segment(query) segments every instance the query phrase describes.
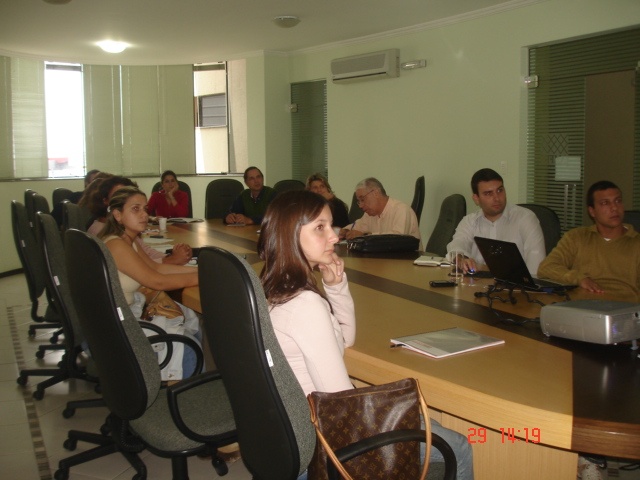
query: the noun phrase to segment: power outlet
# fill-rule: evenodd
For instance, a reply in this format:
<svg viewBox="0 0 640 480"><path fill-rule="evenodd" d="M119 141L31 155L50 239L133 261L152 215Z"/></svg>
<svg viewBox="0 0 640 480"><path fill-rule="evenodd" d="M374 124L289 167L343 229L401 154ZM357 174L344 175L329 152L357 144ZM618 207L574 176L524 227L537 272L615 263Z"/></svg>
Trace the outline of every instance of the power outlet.
<svg viewBox="0 0 640 480"><path fill-rule="evenodd" d="M507 166L507 162L505 161L501 161L500 164L500 170L503 174L507 174L507 170L508 170Z"/></svg>

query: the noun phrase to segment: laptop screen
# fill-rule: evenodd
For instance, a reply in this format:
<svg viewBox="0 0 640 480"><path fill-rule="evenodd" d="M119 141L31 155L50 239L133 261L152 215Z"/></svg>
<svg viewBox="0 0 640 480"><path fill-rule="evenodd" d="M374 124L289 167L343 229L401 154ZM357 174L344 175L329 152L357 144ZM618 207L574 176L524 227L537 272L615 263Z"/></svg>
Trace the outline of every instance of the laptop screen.
<svg viewBox="0 0 640 480"><path fill-rule="evenodd" d="M475 236L474 239L489 269L496 280L517 285L525 286L529 288L537 289L538 287L528 269L525 261L515 243Z"/></svg>

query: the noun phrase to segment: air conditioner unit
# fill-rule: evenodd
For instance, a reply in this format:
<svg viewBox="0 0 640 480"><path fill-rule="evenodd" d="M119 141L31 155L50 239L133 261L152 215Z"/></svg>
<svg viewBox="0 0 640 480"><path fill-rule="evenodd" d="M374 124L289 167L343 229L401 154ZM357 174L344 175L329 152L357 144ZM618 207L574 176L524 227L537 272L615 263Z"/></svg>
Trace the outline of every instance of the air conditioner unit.
<svg viewBox="0 0 640 480"><path fill-rule="evenodd" d="M332 79L334 83L344 83L363 80L381 78L390 78L399 76L399 49L390 49L382 51L335 59L331 61L331 65Z"/></svg>

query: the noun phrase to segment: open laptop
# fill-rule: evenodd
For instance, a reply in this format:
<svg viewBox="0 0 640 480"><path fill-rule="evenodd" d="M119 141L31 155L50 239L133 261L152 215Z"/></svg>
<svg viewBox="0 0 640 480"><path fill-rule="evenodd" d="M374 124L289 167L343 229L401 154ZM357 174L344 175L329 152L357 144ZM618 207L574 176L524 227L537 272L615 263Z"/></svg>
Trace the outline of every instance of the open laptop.
<svg viewBox="0 0 640 480"><path fill-rule="evenodd" d="M474 239L493 277L499 282L517 286L527 290L545 292L567 291L576 287L576 285L565 285L555 282L534 278L529 271L524 259L515 243L475 236Z"/></svg>

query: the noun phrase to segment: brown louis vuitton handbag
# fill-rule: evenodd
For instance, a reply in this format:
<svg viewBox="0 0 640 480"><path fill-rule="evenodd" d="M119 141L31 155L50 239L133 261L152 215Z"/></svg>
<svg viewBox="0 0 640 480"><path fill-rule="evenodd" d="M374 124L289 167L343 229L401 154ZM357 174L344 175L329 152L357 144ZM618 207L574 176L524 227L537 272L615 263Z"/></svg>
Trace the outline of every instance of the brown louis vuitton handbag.
<svg viewBox="0 0 640 480"><path fill-rule="evenodd" d="M333 470L327 460L331 462L341 477L348 480L366 478L389 478L422 479L426 478L430 454L430 425L427 408L416 380L407 378L392 383L331 393L313 392L308 396L312 421L315 427L318 440L309 471L309 479L332 479L327 470ZM346 448L365 452L342 462L337 458L344 453ZM415 439L422 439L426 442L425 463L420 465L420 441ZM371 442L384 446L369 450L359 447ZM422 427L421 417L427 420Z"/></svg>
<svg viewBox="0 0 640 480"><path fill-rule="evenodd" d="M152 320L155 315L162 316L171 319L184 315L180 306L164 291L156 290L143 286L142 286L137 290L145 295L145 306L142 314L141 319L146 320Z"/></svg>

